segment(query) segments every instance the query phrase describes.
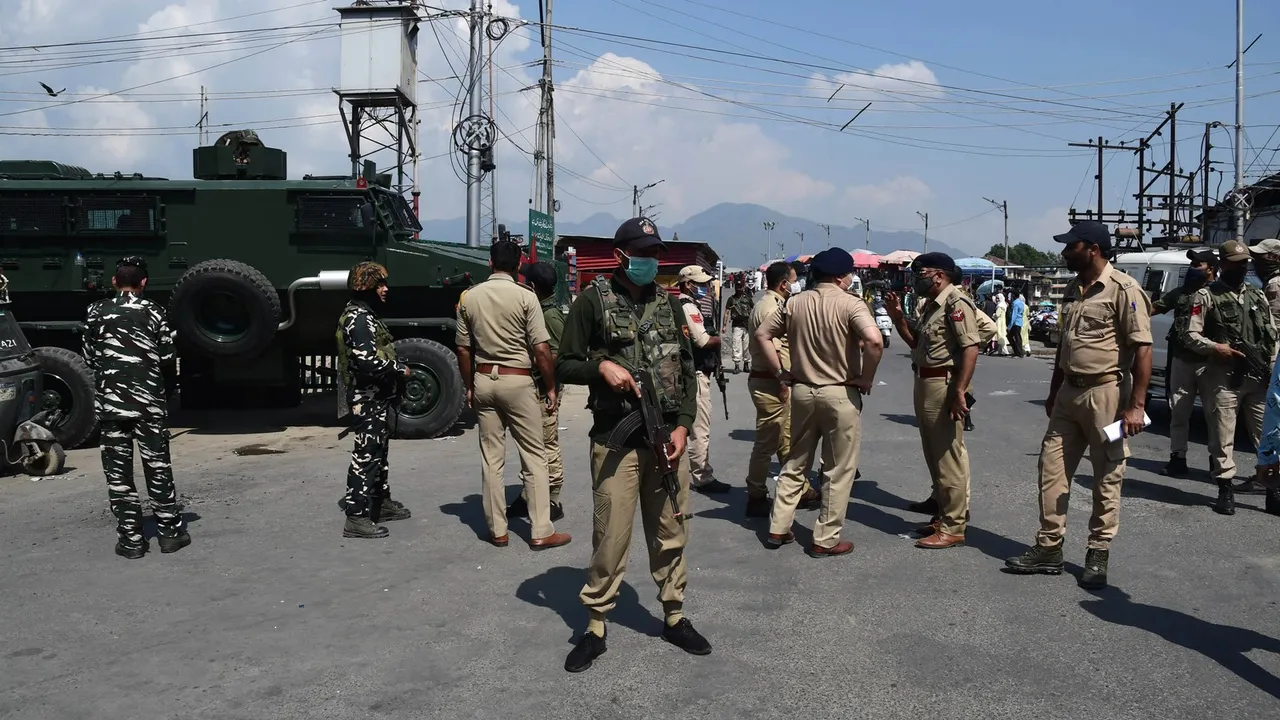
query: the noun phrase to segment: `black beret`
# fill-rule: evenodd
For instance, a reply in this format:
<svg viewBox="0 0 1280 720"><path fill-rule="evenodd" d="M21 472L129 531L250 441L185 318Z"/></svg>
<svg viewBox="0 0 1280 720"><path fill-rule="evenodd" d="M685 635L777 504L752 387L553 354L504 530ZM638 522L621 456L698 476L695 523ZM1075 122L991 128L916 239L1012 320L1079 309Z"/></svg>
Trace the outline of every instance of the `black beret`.
<svg viewBox="0 0 1280 720"><path fill-rule="evenodd" d="M665 251L666 247L661 239L655 224L647 218L640 217L630 219L621 224L615 234L614 247L622 248L630 246L634 250L643 249L657 244Z"/></svg>
<svg viewBox="0 0 1280 720"><path fill-rule="evenodd" d="M916 270L925 269L936 269L941 270L949 274L953 274L957 269L955 262L949 255L940 252L924 253L916 257L912 263L912 268Z"/></svg>
<svg viewBox="0 0 1280 720"><path fill-rule="evenodd" d="M837 247L833 247L821 251L810 260L810 267L814 272L827 277L842 277L851 273L854 268L853 258L849 252Z"/></svg>
<svg viewBox="0 0 1280 720"><path fill-rule="evenodd" d="M554 288L557 283L556 273L553 267L549 262L539 262L531 263L524 266L521 273L529 284L541 288Z"/></svg>
<svg viewBox="0 0 1280 720"><path fill-rule="evenodd" d="M1211 249L1207 249L1197 250L1193 249L1187 251L1187 258L1194 263L1206 263L1211 267L1215 268L1219 266L1219 259L1217 253Z"/></svg>

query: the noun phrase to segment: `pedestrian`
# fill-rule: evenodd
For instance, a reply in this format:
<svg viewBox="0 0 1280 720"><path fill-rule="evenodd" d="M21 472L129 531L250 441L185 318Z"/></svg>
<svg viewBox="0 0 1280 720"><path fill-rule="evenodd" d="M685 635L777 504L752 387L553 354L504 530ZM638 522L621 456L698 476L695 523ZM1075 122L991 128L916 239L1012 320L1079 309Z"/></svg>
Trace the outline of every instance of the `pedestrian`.
<svg viewBox="0 0 1280 720"><path fill-rule="evenodd" d="M794 384L791 391L791 451L779 477L771 514L768 544L775 548L794 540L792 529L795 511L808 484L805 475L812 464L819 439L831 450L832 463L824 466L821 494L821 507L808 552L813 558L849 554L854 543L841 540L841 532L858 463L863 397L870 392L883 351L882 336L867 305L861 299L848 293L853 269L852 255L834 246L815 255L810 262L816 289L802 293L787 303L786 313L777 313L754 333L770 372L783 384ZM789 342L791 369L786 371L771 340L785 336Z"/></svg>
<svg viewBox="0 0 1280 720"><path fill-rule="evenodd" d="M722 326L731 328L731 337L732 357L734 364L734 372L750 371L750 360L747 345L748 341L747 328L753 305L752 296L747 290L745 282L741 279L735 283L735 292L727 302Z"/></svg>
<svg viewBox="0 0 1280 720"><path fill-rule="evenodd" d="M1064 292L1061 337L1045 407L1049 422L1041 447L1039 464L1040 528L1033 546L1020 556L1008 559L1005 566L1017 573L1061 574L1064 565L1063 545L1072 475L1087 449L1093 465L1093 503L1085 567L1078 583L1087 590L1106 587L1110 546L1118 530L1121 489L1129 451L1127 439L1144 429L1145 401L1151 366L1150 300L1135 279L1115 269L1107 259L1112 249L1110 234L1102 222L1084 220L1053 239L1065 245L1062 253L1067 269L1077 274ZM1102 429L1120 420L1122 437L1109 441Z"/></svg>
<svg viewBox="0 0 1280 720"><path fill-rule="evenodd" d="M556 401L552 407L547 404L547 397L541 389L547 385L535 368L534 382L539 388L543 417L543 435L549 481L550 517L554 523L564 517L561 495L564 479L563 461L558 437L560 393L562 386L556 382ZM558 303L556 296L557 279L554 266L545 261L526 265L523 274L538 299L548 336L549 349L554 363L557 354L569 306ZM522 491L515 501L508 506L506 512L508 518L516 517L529 518L527 485L533 480L522 468L520 476L522 483Z"/></svg>
<svg viewBox="0 0 1280 720"><path fill-rule="evenodd" d="M765 274L766 292L754 307L748 322L751 361L754 368L748 379L748 387L756 413L756 431L746 479L747 492L746 517L768 517L772 509L766 482L771 457L776 456L781 469L790 454L790 388L766 370L768 365L754 333L776 314L784 311L787 300L800 292L795 268L780 260L769 265ZM772 340L783 370L789 371L791 366L786 335ZM821 496L816 489L809 487L802 496L799 505L800 509L815 509Z"/></svg>
<svg viewBox="0 0 1280 720"><path fill-rule="evenodd" d="M1008 303L1002 290L995 293L996 305L996 311L993 317L997 326L995 354L1001 356L1009 355L1009 345L1007 315Z"/></svg>
<svg viewBox="0 0 1280 720"><path fill-rule="evenodd" d="M1246 282L1250 257L1248 247L1232 239L1218 249L1219 269L1216 281L1193 294L1183 344L1207 360L1203 378L1211 398L1204 408L1209 425L1210 474L1218 486L1218 496L1213 509L1220 514L1234 515L1234 493L1262 494L1268 491L1251 478L1233 486L1235 475L1234 446L1238 418L1242 415L1255 448L1260 443L1271 361L1276 355L1277 335L1265 292ZM1259 361L1250 363L1251 355Z"/></svg>
<svg viewBox="0 0 1280 720"><path fill-rule="evenodd" d="M1153 316L1172 311L1175 315L1166 339L1168 343L1169 367L1166 377L1166 384L1170 410L1170 460L1160 472L1164 476L1185 477L1189 470L1186 459L1191 418L1197 396L1207 412L1211 405L1210 389L1204 378L1206 358L1183 344L1182 337L1185 333L1190 316L1192 298L1196 292L1215 280L1218 263L1217 253L1212 250L1187 250L1187 257L1191 262L1182 285L1169 291L1153 304Z"/></svg>
<svg viewBox="0 0 1280 720"><path fill-rule="evenodd" d="M890 294L885 306L904 341L912 350L915 412L923 451L933 490L931 498L938 509L932 523L920 532L926 536L916 542L917 548L942 549L964 545L970 494L969 460L964 441L964 420L968 413L968 390L976 364L980 340L976 305L952 282L956 271L954 260L944 253L925 253L913 260L914 286L922 302L920 312L913 326L908 323L896 294Z"/></svg>
<svg viewBox="0 0 1280 720"><path fill-rule="evenodd" d="M716 479L709 458L712 408L711 377L715 374L721 351L721 338L708 332L704 324L704 317L698 306L699 299L706 297L712 277L699 265L689 265L681 269L678 278L679 297L685 322L689 329L697 372L696 381L697 414L688 443L688 452L691 469L691 489L706 494L721 494L730 491L730 486Z"/></svg>
<svg viewBox="0 0 1280 720"><path fill-rule="evenodd" d="M1274 364L1267 392L1267 399L1262 432L1258 446L1254 481L1266 490L1265 511L1270 514L1280 516L1280 361Z"/></svg>
<svg viewBox="0 0 1280 720"><path fill-rule="evenodd" d="M1009 332L1014 357L1024 357L1024 338L1023 331L1026 320L1026 304L1020 291L1015 291L1013 295L1013 302L1011 308L1011 312Z"/></svg>
<svg viewBox="0 0 1280 720"><path fill-rule="evenodd" d="M354 443L347 475L347 491L340 504L347 516L342 535L347 538L374 539L386 537L390 531L379 523L409 518L411 514L404 505L390 498L388 457L391 415L401 379L410 377L411 368L397 359L391 335L379 315L388 295L387 269L378 263L367 261L356 264L349 272L347 282L350 298L338 320L337 343L340 415L351 414Z"/></svg>
<svg viewBox="0 0 1280 720"><path fill-rule="evenodd" d="M511 240L499 240L490 246L491 274L487 280L469 289L458 308L456 343L460 369L467 391L467 404L476 410L482 467L482 503L489 532L489 543L504 548L509 542L503 474L506 452L506 434L509 429L518 448L531 527L530 548L537 551L569 544L571 535L555 531L551 514L549 473L545 455L544 412L555 408L558 400L549 337L538 298L515 280L523 249ZM542 384L541 395L532 375L535 364Z"/></svg>
<svg viewBox="0 0 1280 720"><path fill-rule="evenodd" d="M150 548L143 532L142 509L134 479L134 441L138 444L147 488L157 525L158 544L162 553L174 553L192 542L182 521L171 468L165 375L174 371L175 357L172 334L162 308L142 297L148 281L147 265L143 258L132 256L118 260L112 282L116 295L88 306L82 354L93 373L95 385L94 410L100 425L101 462L107 485L109 505L117 521L116 554L129 559L141 559Z"/></svg>
<svg viewBox="0 0 1280 720"><path fill-rule="evenodd" d="M690 330L679 302L655 282L659 255L666 250L655 225L648 218L631 218L615 232L614 251L617 267L610 277L598 276L570 306L556 367L559 382L588 386L592 415L590 458L593 494L593 550L580 600L589 612L587 628L565 660L566 671L583 672L606 650L606 614L615 607L623 582L637 504L640 510L651 572L664 613L663 639L694 655L710 654L711 646L684 615L687 529L683 519L688 507L690 472L685 451L697 411L697 381ZM673 512L654 453L642 426L619 442L618 450L606 444L617 426L634 411L639 391L634 374L639 374L654 385L665 429L671 434L667 460L678 465L680 519Z"/></svg>

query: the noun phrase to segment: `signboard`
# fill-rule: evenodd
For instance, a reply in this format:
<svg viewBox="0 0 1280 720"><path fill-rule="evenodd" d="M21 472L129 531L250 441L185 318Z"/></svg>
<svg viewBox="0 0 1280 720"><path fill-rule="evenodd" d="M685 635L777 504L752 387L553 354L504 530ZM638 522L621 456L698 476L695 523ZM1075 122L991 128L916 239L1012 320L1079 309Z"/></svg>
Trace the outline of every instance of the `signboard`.
<svg viewBox="0 0 1280 720"><path fill-rule="evenodd" d="M528 218L530 245L535 260L539 261L554 262L554 245L555 241L554 222L553 218L547 214L530 209Z"/></svg>

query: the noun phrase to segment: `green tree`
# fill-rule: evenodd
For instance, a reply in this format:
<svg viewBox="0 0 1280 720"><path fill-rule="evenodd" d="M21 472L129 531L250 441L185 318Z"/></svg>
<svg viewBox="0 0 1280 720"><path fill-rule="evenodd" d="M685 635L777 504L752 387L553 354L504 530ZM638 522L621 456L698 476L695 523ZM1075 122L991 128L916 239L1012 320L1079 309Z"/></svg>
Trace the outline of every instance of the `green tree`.
<svg viewBox="0 0 1280 720"><path fill-rule="evenodd" d="M1009 247L1009 262L1026 267L1056 267L1064 264L1060 254L1044 252L1026 243L1019 243ZM1001 242L991 247L987 254L999 258L1004 258L1004 246Z"/></svg>

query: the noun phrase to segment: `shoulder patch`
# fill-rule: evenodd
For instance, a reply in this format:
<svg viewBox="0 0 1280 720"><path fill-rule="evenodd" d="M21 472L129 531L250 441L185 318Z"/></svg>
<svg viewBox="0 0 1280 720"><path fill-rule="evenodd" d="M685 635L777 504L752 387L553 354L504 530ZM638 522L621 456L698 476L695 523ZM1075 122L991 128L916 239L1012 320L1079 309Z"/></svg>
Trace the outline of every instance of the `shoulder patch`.
<svg viewBox="0 0 1280 720"><path fill-rule="evenodd" d="M964 313L960 308L956 308L949 316L952 321L957 322L962 322L964 319Z"/></svg>
<svg viewBox="0 0 1280 720"><path fill-rule="evenodd" d="M1196 315L1200 315L1202 311L1202 306L1198 303L1192 305L1191 309L1190 314L1194 316Z"/></svg>
<svg viewBox="0 0 1280 720"><path fill-rule="evenodd" d="M691 313L691 321L698 323L702 323L703 321L702 317L700 312L695 311Z"/></svg>

